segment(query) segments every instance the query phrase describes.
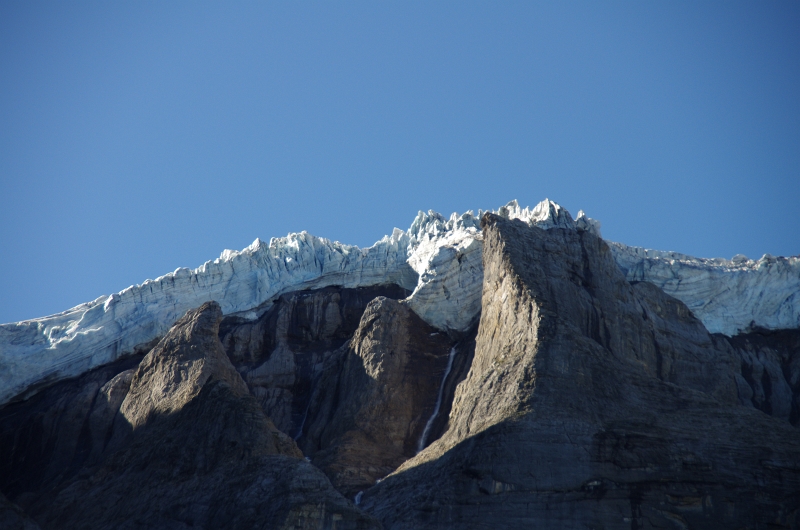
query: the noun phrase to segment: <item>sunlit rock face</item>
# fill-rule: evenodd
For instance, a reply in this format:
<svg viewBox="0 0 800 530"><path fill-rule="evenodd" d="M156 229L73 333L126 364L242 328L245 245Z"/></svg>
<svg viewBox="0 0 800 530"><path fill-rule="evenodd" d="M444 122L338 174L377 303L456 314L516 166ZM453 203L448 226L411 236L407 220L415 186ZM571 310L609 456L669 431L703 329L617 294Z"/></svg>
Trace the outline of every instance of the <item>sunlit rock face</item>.
<svg viewBox="0 0 800 530"><path fill-rule="evenodd" d="M795 528L797 524L800 448L796 431L782 410L776 415L764 414L747 395L753 373L740 382L742 346L721 335L711 335L683 304L649 283L629 283L617 265L607 244L593 234L566 229L546 230L490 214L483 218L484 272L481 316L470 371L456 389L446 431L439 439L379 483L364 491L359 505L390 529L487 528L736 528L745 520L749 528ZM796 331L778 341L748 341L746 358L768 360L769 350L777 346L788 362L786 379L795 382L800 375Z"/></svg>
<svg viewBox="0 0 800 530"><path fill-rule="evenodd" d="M483 268L481 261L483 238L479 222L483 211L444 216L432 211L419 213L407 231L396 229L371 247L363 249L302 233L271 239L268 244L258 239L242 251L225 250L219 258L194 269L181 268L162 277L86 303L59 314L22 322L0 325L0 404L31 393L57 380L73 377L133 353L145 353L184 312L212 299L220 304L224 314L255 321L267 311L283 293L334 286L354 288L394 284L412 293L404 302L428 324L446 332L465 333L480 317ZM614 243L610 247L628 280L652 282L685 303L710 331L731 334L757 327L777 329L800 326L800 259L767 257L755 262L739 256L733 260L700 259L675 253L646 250ZM552 200L544 200L533 209L520 207L515 200L493 211L502 218L519 220L542 229L559 228L600 235L600 223L580 212L576 218Z"/></svg>

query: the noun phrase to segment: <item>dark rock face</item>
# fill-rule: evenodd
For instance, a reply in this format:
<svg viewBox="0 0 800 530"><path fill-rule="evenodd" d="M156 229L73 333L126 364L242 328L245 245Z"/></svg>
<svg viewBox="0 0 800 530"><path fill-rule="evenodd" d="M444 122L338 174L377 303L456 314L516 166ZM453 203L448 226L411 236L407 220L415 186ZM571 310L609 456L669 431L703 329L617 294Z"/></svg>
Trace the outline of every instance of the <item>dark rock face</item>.
<svg viewBox="0 0 800 530"><path fill-rule="evenodd" d="M730 337L719 334L710 335L681 302L668 296L651 284L636 281L632 286L646 307L643 317L650 322L659 379L708 392L707 380L717 377L728 379L732 375L735 382L739 404L753 407L772 416L785 420L796 426L800 425L800 330L757 331ZM695 379L693 384L686 385L691 378Z"/></svg>
<svg viewBox="0 0 800 530"><path fill-rule="evenodd" d="M800 330L791 330L769 331L764 330L736 336L727 340L735 350L741 362L741 377L737 378L740 389L740 400L743 404L752 406L770 415L787 420L793 425L800 426Z"/></svg>
<svg viewBox="0 0 800 530"><path fill-rule="evenodd" d="M454 345L454 339L428 325L407 307L394 300L410 293L394 285L355 289L329 288L285 294L257 322L245 322L232 318L223 321L220 336L228 354L267 413L281 430L292 435L312 462L326 473L337 489L350 497L373 484L416 453L421 436L434 411L451 346L459 350L442 393L442 404L429 429L427 441L435 440L443 430L456 384L465 376L474 346L467 337Z"/></svg>
<svg viewBox="0 0 800 530"><path fill-rule="evenodd" d="M324 475L305 460L293 441L275 428L228 359L217 335L222 314L217 303L208 303L182 318L147 356L133 373L124 372L105 384L111 403L117 403L121 394L126 393L114 417L111 439L99 464L83 468L69 478L27 496L25 509L44 528L179 528L195 526L210 528L372 528L378 525L338 494ZM112 414L102 411L97 414L105 418ZM129 378L129 390L122 391Z"/></svg>
<svg viewBox="0 0 800 530"><path fill-rule="evenodd" d="M139 355L101 367L73 380L60 382L44 390L25 401L9 405L0 410L0 489L13 499L29 497L50 484L68 479L85 466L97 464L111 437L114 419L126 394L136 366L143 357Z"/></svg>
<svg viewBox="0 0 800 530"><path fill-rule="evenodd" d="M435 407L438 392L447 363L451 342L448 336L429 326L406 306L388 298L378 297L368 305L352 340L331 359L313 394L303 434L299 441L305 453L330 477L333 484L348 496L371 486L417 452L419 441Z"/></svg>
<svg viewBox="0 0 800 530"><path fill-rule="evenodd" d="M24 513L22 509L10 501L0 492L0 528L7 530L39 530L40 527Z"/></svg>
<svg viewBox="0 0 800 530"><path fill-rule="evenodd" d="M483 309L471 371L457 389L447 432L434 444L364 495L362 506L381 520L386 528L497 527L585 528L796 528L800 523L800 437L789 423L739 404L738 365L727 343L718 346L681 304L647 285L630 286L616 267L604 242L591 234L557 229L546 231L490 215L484 218L484 271Z"/></svg>
<svg viewBox="0 0 800 530"><path fill-rule="evenodd" d="M246 322L234 317L224 319L220 331L220 337L231 360L266 413L280 430L293 436L298 436L307 413L314 381L320 374L326 359L352 337L369 302L379 295L396 299L403 298L411 293L400 287L392 284L382 286L348 289L334 287L289 293L281 296L268 312L254 322Z"/></svg>

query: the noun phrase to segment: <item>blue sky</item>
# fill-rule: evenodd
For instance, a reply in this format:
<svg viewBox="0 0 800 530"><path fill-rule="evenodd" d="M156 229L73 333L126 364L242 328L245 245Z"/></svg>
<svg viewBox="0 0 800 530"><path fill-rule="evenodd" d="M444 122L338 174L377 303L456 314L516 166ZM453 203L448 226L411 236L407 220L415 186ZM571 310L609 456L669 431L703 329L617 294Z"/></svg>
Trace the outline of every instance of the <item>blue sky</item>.
<svg viewBox="0 0 800 530"><path fill-rule="evenodd" d="M48 315L183 266L196 267L226 249L301 230L351 244L368 245L396 227L407 228L418 210L459 211L495 208L514 198L529 206L549 196L576 214L580 208L603 223L604 237L629 244L712 257L800 254L800 3L796 2L246 2L5 2L0 5L0 322Z"/></svg>

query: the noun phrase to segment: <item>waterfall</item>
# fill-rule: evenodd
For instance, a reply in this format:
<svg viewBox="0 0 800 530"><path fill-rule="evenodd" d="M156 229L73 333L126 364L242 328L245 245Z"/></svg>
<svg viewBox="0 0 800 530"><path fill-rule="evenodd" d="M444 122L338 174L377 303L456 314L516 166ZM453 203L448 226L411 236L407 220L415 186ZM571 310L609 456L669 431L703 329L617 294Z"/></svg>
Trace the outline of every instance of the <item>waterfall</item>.
<svg viewBox="0 0 800 530"><path fill-rule="evenodd" d="M425 447L426 441L433 424L439 413L444 392L445 384L451 370L456 351L456 346L453 346L449 352L448 363L441 382L435 407L433 412L424 429L418 444L418 449L417 453L421 452Z"/></svg>
<svg viewBox="0 0 800 530"><path fill-rule="evenodd" d="M306 407L298 430L296 435L292 438L296 441L302 436L303 432L304 425L306 421L309 410L311 404L311 400L309 397L309 402Z"/></svg>

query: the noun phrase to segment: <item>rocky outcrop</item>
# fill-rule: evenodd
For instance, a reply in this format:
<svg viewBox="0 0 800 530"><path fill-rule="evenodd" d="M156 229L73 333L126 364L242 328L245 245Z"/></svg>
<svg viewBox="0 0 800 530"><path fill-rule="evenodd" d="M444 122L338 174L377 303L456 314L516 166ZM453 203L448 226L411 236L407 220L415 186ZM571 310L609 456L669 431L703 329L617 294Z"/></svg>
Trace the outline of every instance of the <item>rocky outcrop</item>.
<svg viewBox="0 0 800 530"><path fill-rule="evenodd" d="M217 303L207 303L183 317L132 372L123 372L101 387L110 407L119 402L109 443L98 464L85 466L66 479L44 484L39 490L17 497L25 501L23 507L44 528L180 528L194 526L209 528L298 528L372 528L378 525L337 493L323 474L304 459L293 440L275 428L228 359L217 334L222 314ZM104 419L112 413L97 409Z"/></svg>
<svg viewBox="0 0 800 530"><path fill-rule="evenodd" d="M266 413L280 430L294 437L298 437L307 416L313 385L319 377L326 360L352 337L369 302L379 295L399 300L410 293L396 284L378 286L352 289L332 287L288 293L280 297L269 311L254 322L235 317L226 317L221 324L220 336L229 357Z"/></svg>
<svg viewBox="0 0 800 530"><path fill-rule="evenodd" d="M375 487L364 492L362 506L390 528L493 527L598 528L793 528L800 524L800 440L790 423L739 403L738 363L728 345L709 335L683 304L648 285L630 285L619 271L606 244L592 233L559 229L546 231L488 214L483 220L484 252L483 307L471 372L457 389L446 434Z"/></svg>
<svg viewBox="0 0 800 530"><path fill-rule="evenodd" d="M323 375L315 386L302 436L297 440L307 456L329 476L336 488L350 496L373 485L375 481L391 473L403 462L416 454L427 423L433 414L452 344L448 336L429 326L404 304L379 296L369 304L351 341L330 359Z"/></svg>

